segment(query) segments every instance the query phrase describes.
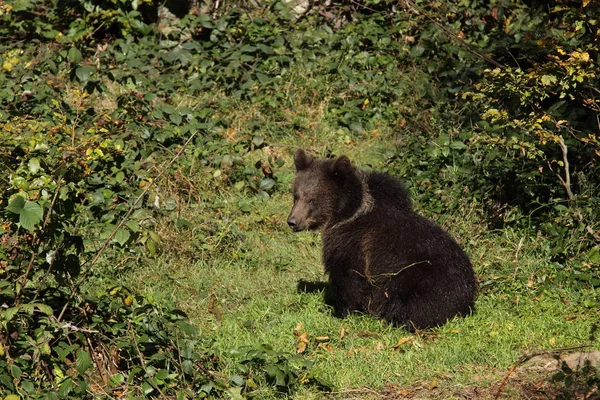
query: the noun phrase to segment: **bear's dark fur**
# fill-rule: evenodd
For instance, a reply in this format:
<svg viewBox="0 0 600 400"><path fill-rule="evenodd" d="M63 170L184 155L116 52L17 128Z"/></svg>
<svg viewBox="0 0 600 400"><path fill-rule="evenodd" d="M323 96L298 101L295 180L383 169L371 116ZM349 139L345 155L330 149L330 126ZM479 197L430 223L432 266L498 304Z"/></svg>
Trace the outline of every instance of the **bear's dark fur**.
<svg viewBox="0 0 600 400"><path fill-rule="evenodd" d="M343 318L353 311L360 311L381 317L398 326L403 325L409 330L439 326L455 315L465 315L473 310L477 285L474 272L468 257L454 239L440 227L414 212L408 192L397 179L382 173L365 171L355 167L345 155L333 160L311 158L301 148L295 152L296 177L293 186L294 204L287 223L294 231L323 229L323 262L329 278L326 300L334 307L336 316Z"/></svg>

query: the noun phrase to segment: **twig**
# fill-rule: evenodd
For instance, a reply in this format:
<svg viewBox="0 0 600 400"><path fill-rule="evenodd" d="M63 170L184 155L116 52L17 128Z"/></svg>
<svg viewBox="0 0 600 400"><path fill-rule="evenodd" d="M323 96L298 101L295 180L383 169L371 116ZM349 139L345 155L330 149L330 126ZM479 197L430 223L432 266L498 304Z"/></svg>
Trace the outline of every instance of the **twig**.
<svg viewBox="0 0 600 400"><path fill-rule="evenodd" d="M138 354L138 356L142 365L143 369L146 370L146 362L144 357L139 347L136 337L136 333L131 324L131 321L128 321L128 329ZM153 386L157 389L161 396L161 398L165 398L164 394L158 385L152 380L148 380L152 385Z"/></svg>
<svg viewBox="0 0 600 400"><path fill-rule="evenodd" d="M517 249L515 253L514 260L515 267L513 273L513 280L517 279L516 278L517 271L518 267L518 255L521 249L523 244L524 238L521 238L518 244Z"/></svg>
<svg viewBox="0 0 600 400"><path fill-rule="evenodd" d="M108 383L108 380L101 368L96 356L94 346L93 348L92 343L88 335L85 335L89 348L91 357L101 378L103 383L106 384ZM106 393L102 387L100 386L101 390Z"/></svg>
<svg viewBox="0 0 600 400"><path fill-rule="evenodd" d="M90 333L99 333L101 332L97 330L93 330L82 328L80 328L74 325L70 322L66 322L66 323L60 325L60 328L65 329L66 329L77 332Z"/></svg>
<svg viewBox="0 0 600 400"><path fill-rule="evenodd" d="M515 362L507 372L504 377L494 397L494 400L498 400L502 392L507 383L510 376L519 366L533 358L542 355L554 354L587 348L592 346L588 344L580 345L560 348L541 351L523 355Z"/></svg>
<svg viewBox="0 0 600 400"><path fill-rule="evenodd" d="M422 260L424 261L415 262L407 265L395 272L392 272L377 274L376 275L364 274L356 270L351 270L360 276L366 279L371 285L375 286L374 282L373 282L375 278L384 277L393 277L398 275L407 269L416 265L427 263L425 264L431 264L430 260Z"/></svg>
<svg viewBox="0 0 600 400"><path fill-rule="evenodd" d="M117 226L106 239L101 247L90 262L89 267L93 266L106 249L118 231L126 222L138 203L146 194L156 181L164 175L181 155L186 147L196 135L199 131L195 131L187 140L180 149L170 161L165 163L161 166L159 174L149 183L135 201L133 202L128 211ZM65 303L57 319L58 322L60 322L69 304L76 294L80 286L89 276L91 268L87 268L89 269L83 274L75 285L68 300Z"/></svg>
<svg viewBox="0 0 600 400"><path fill-rule="evenodd" d="M132 328L131 321L128 321L128 329L134 344L143 369L145 370L146 368L146 362L144 357L139 348L139 346L135 336L136 336L135 330Z"/></svg>
<svg viewBox="0 0 600 400"><path fill-rule="evenodd" d="M597 241L600 242L600 235L593 230L588 224L586 227L587 232Z"/></svg>
<svg viewBox="0 0 600 400"><path fill-rule="evenodd" d="M573 194L571 189L570 170L568 159L568 149L561 136L558 141L558 144L562 151L564 167L565 171L565 178L561 177L561 175L557 173L558 178L561 183L565 189L567 193L569 200L570 205L573 206L574 204L575 198Z"/></svg>

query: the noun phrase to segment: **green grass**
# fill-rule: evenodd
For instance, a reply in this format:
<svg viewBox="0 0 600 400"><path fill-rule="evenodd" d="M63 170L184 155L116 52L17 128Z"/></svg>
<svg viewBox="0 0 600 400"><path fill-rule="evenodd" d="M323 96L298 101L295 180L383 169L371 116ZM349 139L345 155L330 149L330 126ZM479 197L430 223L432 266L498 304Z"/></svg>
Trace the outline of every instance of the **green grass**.
<svg viewBox="0 0 600 400"><path fill-rule="evenodd" d="M598 320L598 311L581 306L580 298L599 295L592 289L581 287L558 287L550 283L553 268L543 238L525 237L525 233L513 231L488 231L480 205L464 203L450 213L430 216L449 230L463 245L470 255L481 282L475 313L470 317L452 320L438 329L410 334L366 315L353 315L343 320L335 318L323 300L322 285L326 280L321 264L320 236L312 231L295 234L288 230L285 221L290 205L289 194L277 194L264 202L241 192L223 190L203 204L181 210L183 216L192 222L192 227L180 232L168 224L161 227L164 240L162 256L131 272L127 279L133 287L153 296L167 297L186 312L203 337L211 339L216 349L225 353L231 349L269 344L277 351L295 353L298 340L294 332L301 323L301 332L307 332L310 343L303 354L315 361L313 369L321 377L331 381L340 398L367 398L386 387L413 387L419 383L426 386L433 382L442 390L441 399L457 388L471 386L490 387L499 383L505 372L521 355L545 349L552 349L589 343L589 334L593 322ZM361 163L378 165L385 142L380 139L360 144L338 145L339 152L357 156ZM276 172L284 190L288 190L292 177L290 151L285 150L287 165ZM307 397L318 396L316 389L302 388L298 396ZM250 212L243 213L238 206L240 200L250 200ZM235 362L223 366L227 373L235 373ZM266 389L258 396L268 398L274 394ZM311 282L309 290L300 288L303 282ZM325 335L329 340L316 340Z"/></svg>

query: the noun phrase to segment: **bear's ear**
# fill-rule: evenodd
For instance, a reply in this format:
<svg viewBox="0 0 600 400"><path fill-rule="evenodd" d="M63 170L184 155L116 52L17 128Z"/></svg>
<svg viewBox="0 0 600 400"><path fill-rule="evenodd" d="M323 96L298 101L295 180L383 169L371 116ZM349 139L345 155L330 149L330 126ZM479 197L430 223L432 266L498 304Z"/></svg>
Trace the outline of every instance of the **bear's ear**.
<svg viewBox="0 0 600 400"><path fill-rule="evenodd" d="M294 156L294 160L295 166L297 171L299 171L309 168L313 161L313 159L306 154L304 150L300 149L297 149Z"/></svg>
<svg viewBox="0 0 600 400"><path fill-rule="evenodd" d="M353 167L351 162L347 156L341 156L334 161L331 167L331 172L334 177L338 178L347 176L353 171Z"/></svg>

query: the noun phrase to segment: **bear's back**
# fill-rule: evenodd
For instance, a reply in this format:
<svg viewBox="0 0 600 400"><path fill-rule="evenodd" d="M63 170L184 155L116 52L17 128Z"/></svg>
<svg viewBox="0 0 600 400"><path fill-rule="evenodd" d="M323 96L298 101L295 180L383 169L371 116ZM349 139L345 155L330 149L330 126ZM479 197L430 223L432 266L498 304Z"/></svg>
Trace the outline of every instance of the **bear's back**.
<svg viewBox="0 0 600 400"><path fill-rule="evenodd" d="M404 186L399 180L387 174L378 172L367 172L367 179L368 191L373 198L376 205L380 208L391 208L403 211L408 211L412 210L412 204L408 190Z"/></svg>

